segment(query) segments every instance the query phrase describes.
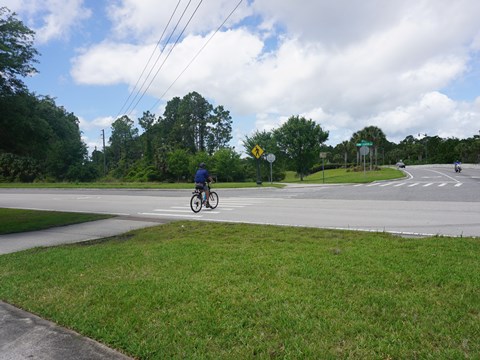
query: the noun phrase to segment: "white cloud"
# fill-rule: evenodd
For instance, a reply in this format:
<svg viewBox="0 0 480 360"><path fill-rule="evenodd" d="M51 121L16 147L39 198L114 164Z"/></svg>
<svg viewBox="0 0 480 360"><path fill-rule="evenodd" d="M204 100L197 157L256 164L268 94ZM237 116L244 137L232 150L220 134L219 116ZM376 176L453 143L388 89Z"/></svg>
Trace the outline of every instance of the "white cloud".
<svg viewBox="0 0 480 360"><path fill-rule="evenodd" d="M40 45L56 39L65 39L69 37L72 30L78 26L92 15L92 11L83 5L84 0L25 0L21 1L13 0L7 0L5 5L11 10L23 15L27 18L26 25L32 28L36 33L35 39Z"/></svg>
<svg viewBox="0 0 480 360"><path fill-rule="evenodd" d="M475 108L475 103L455 102L443 94L436 92L432 92L423 95L417 102L388 111L381 113L374 117L367 119L367 123L381 127L384 132L390 134L389 140L398 142L404 138L406 134L426 133L431 136L436 135L447 138L450 137L465 138L473 135L480 122L480 113L478 108Z"/></svg>
<svg viewBox="0 0 480 360"><path fill-rule="evenodd" d="M103 117L99 117L89 121L83 117L79 116L80 127L85 130L93 130L99 133L100 134L101 129L106 129L110 128L111 124L115 121L114 117L110 116Z"/></svg>
<svg viewBox="0 0 480 360"><path fill-rule="evenodd" d="M219 26L233 9L237 3L230 0L219 0L212 2L202 2L197 10L198 1L188 2L180 2L176 0L164 0L160 2L156 0L121 0L108 6L108 13L114 28L114 35L120 38L133 38L137 41L144 42L157 41L170 20L170 25L165 33L164 40L170 36L177 23L176 30L172 37L172 41L176 39L186 25L186 33L208 33ZM240 6L226 25L233 24L249 14L251 10L246 6ZM196 9L196 12L187 27L188 21Z"/></svg>
<svg viewBox="0 0 480 360"><path fill-rule="evenodd" d="M127 83L133 87L140 74L146 60L154 47L131 45L133 44L103 42L86 49L80 49L79 54L76 58L72 59L72 67L71 74L73 78L78 84L99 85L108 85L120 83Z"/></svg>
<svg viewBox="0 0 480 360"><path fill-rule="evenodd" d="M344 140L357 130L372 124L381 127L390 139L400 140L410 133L446 134L466 138L477 131L480 109L480 100L466 102L451 100L444 89L470 72L480 48L480 32L478 24L480 5L479 0L393 0L386 2L375 0L353 1L306 0L299 2L288 0L256 0L250 2L244 1L229 23L230 29L222 29L166 94L163 101L195 90L213 102L223 105L241 119L252 118L258 130L270 130L292 115L303 115L320 123L330 134L331 141ZM71 75L77 84L101 86L124 84L133 89L178 1L132 0L107 1L107 12L111 26L109 35L78 51L72 62ZM229 0L203 2L184 35L163 66L148 92L154 98L161 97L237 3ZM53 38L61 32L67 33L90 15L82 1L26 0L22 4L24 11L43 16L43 39ZM153 71L153 76L171 49L170 43ZM176 33L180 31L193 10L196 1L187 12ZM182 2L169 29L171 30L186 3ZM152 104L141 103L138 112L148 110ZM239 129L245 125L233 123ZM84 126L95 126L92 121Z"/></svg>

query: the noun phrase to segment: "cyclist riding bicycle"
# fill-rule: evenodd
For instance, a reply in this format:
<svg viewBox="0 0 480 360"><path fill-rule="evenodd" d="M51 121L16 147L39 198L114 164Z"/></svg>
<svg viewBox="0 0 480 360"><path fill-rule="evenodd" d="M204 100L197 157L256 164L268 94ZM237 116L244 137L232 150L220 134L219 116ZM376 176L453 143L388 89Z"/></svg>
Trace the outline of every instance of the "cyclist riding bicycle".
<svg viewBox="0 0 480 360"><path fill-rule="evenodd" d="M204 164L203 162L199 164L199 168L196 173L194 178L195 186L197 189L201 189L205 192L207 201L206 202L206 208L210 207L209 201L210 191L209 193L209 188L207 184L207 180L209 182L213 182L213 180L208 171L206 168L205 162Z"/></svg>

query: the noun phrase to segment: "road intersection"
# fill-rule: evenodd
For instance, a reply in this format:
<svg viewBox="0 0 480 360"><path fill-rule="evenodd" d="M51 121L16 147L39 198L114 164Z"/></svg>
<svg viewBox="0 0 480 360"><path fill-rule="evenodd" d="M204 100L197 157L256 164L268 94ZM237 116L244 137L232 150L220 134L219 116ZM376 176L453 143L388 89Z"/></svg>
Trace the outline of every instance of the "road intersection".
<svg viewBox="0 0 480 360"><path fill-rule="evenodd" d="M190 190L81 190L59 189L0 189L0 206L4 207L67 211L78 211L114 214L132 220L156 222L168 220L190 219L205 221L237 222L375 231L383 231L408 235L480 236L480 167L466 168L458 175L450 168L424 167L408 167L406 179L363 184L323 185L298 184L284 188L218 189L220 200L219 205L215 210L205 209L196 215L189 209Z"/></svg>

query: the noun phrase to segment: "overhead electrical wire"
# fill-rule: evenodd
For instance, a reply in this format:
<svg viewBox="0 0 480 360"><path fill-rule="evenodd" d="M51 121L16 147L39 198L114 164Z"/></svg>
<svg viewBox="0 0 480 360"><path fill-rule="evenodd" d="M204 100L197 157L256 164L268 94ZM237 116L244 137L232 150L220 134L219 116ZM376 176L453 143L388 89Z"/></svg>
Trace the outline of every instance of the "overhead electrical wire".
<svg viewBox="0 0 480 360"><path fill-rule="evenodd" d="M141 86L137 91L137 92L127 108L125 112L128 116L131 114L141 100L150 86L153 80L149 84L145 90L142 92L147 81L155 68L157 64L164 52L176 30L181 21L190 5L192 0L189 0L188 4L187 4L182 13L175 26L171 32L162 49L160 53L157 57L149 72L145 78ZM182 31L182 35L186 27L191 20L191 19L198 9L199 5L201 4L203 0L201 0L199 4L190 18L187 24ZM135 100L140 96L140 97L135 104ZM178 38L176 43L175 41L175 46L178 41ZM165 60L160 67L161 68ZM140 95L141 92L143 93Z"/></svg>
<svg viewBox="0 0 480 360"><path fill-rule="evenodd" d="M139 83L150 63L156 51L159 47L164 36L182 0L179 0L168 21L159 39L150 56L141 73L138 78L134 87L130 92L127 98L124 103L115 117L116 118L119 116L127 104L135 90L136 90Z"/></svg>
<svg viewBox="0 0 480 360"><path fill-rule="evenodd" d="M234 8L225 19L218 27L215 31L204 44L190 61L180 73L176 78L159 98L155 103L150 109L149 111L152 111L158 104L161 100L168 92L178 80L185 72L200 54L212 39L220 30L224 25L237 9L243 1L244 0L240 0Z"/></svg>
<svg viewBox="0 0 480 360"><path fill-rule="evenodd" d="M148 85L144 90L142 94L138 100L133 107L132 110L135 109L152 84L155 79L158 75L163 66L170 56L172 52L178 43L183 34L198 10L203 1L204 0L200 0L197 6L192 14L175 41L159 68L157 70L153 77L150 81ZM131 113L130 111L129 116Z"/></svg>

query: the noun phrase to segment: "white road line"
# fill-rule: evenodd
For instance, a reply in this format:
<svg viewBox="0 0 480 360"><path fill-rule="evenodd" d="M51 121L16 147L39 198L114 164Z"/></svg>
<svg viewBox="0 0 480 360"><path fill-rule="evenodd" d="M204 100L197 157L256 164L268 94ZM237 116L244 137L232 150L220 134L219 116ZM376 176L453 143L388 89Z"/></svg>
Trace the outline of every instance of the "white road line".
<svg viewBox="0 0 480 360"><path fill-rule="evenodd" d="M160 213L138 213L139 215L158 216L162 216L181 217L185 217L200 218L204 216L200 215L192 214L188 215L180 214Z"/></svg>
<svg viewBox="0 0 480 360"><path fill-rule="evenodd" d="M222 203L222 205L223 205L234 208L242 208L246 206L254 206L258 204L242 204L226 203Z"/></svg>
<svg viewBox="0 0 480 360"><path fill-rule="evenodd" d="M394 185L394 187L399 187L404 185L407 183L401 183Z"/></svg>
<svg viewBox="0 0 480 360"><path fill-rule="evenodd" d="M464 184L462 183L458 183L453 186L457 187L461 186Z"/></svg>
<svg viewBox="0 0 480 360"><path fill-rule="evenodd" d="M432 183L428 183L422 186L424 187L428 187L434 184Z"/></svg>
<svg viewBox="0 0 480 360"><path fill-rule="evenodd" d="M388 183L387 183L380 185L380 187L384 187L389 186L394 184L390 182Z"/></svg>
<svg viewBox="0 0 480 360"><path fill-rule="evenodd" d="M354 185L354 187L357 187L364 186L364 184L358 184Z"/></svg>
<svg viewBox="0 0 480 360"><path fill-rule="evenodd" d="M410 185L407 186L409 187L413 187L419 185L419 183L414 183Z"/></svg>
<svg viewBox="0 0 480 360"><path fill-rule="evenodd" d="M189 210L186 208L182 208L182 210L166 209L155 209L152 211L159 212L167 212L165 211L172 212L191 212L191 210Z"/></svg>
<svg viewBox="0 0 480 360"><path fill-rule="evenodd" d="M446 174L435 170L428 169L426 170L431 171L439 174L449 178L457 183L460 183L460 181L459 181L451 176L450 176Z"/></svg>
<svg viewBox="0 0 480 360"><path fill-rule="evenodd" d="M371 187L379 185L379 183L374 183L367 185L367 187Z"/></svg>
<svg viewBox="0 0 480 360"><path fill-rule="evenodd" d="M183 210L183 212L191 212L190 208L189 208L185 206L182 207L178 206L172 206L171 209L179 209ZM233 206L227 206L229 207L220 206L221 210L230 211L235 210L231 207ZM169 211L165 209L163 210L159 210L162 211ZM158 210L153 210L156 211ZM173 211L175 210L171 210Z"/></svg>
<svg viewBox="0 0 480 360"><path fill-rule="evenodd" d="M439 187L443 187L447 185L447 183L442 183L437 186Z"/></svg>

